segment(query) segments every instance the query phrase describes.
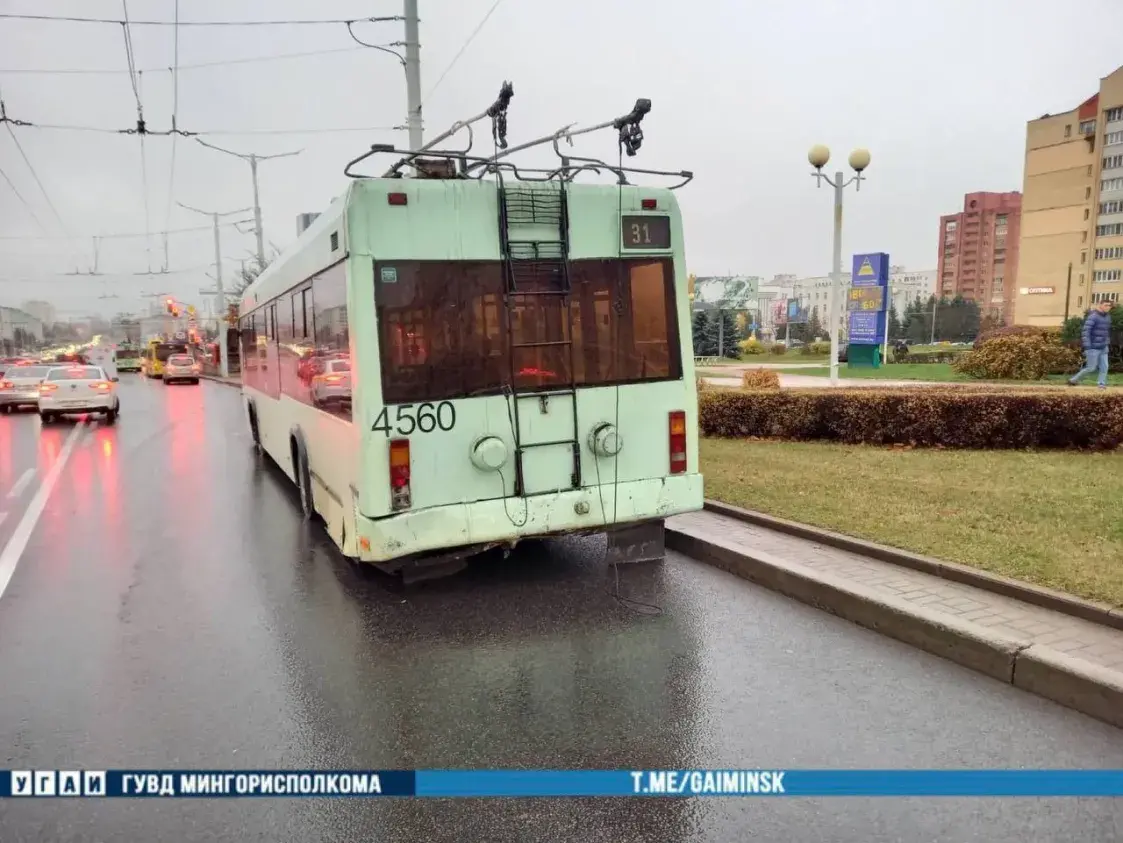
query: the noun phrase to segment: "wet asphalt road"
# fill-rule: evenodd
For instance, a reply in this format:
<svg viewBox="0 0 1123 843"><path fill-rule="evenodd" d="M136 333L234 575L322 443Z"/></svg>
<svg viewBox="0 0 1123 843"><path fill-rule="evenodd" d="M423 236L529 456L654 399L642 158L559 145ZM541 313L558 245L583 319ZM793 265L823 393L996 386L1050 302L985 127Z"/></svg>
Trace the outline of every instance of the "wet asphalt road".
<svg viewBox="0 0 1123 843"><path fill-rule="evenodd" d="M286 481L252 455L236 389L213 383L173 388L125 376L119 425L82 428L0 603L0 754L4 768L781 767L1123 767L1122 732L672 554L663 565L622 569L619 592L663 607L656 617L620 602L597 540L529 546L505 560L485 560L457 578L409 591L358 577L316 529L304 526ZM1123 800L710 800L389 801L327 800L11 801L0 805L0 840L10 841L731 841L1116 841L1123 838ZM7 542L74 428L70 421L46 428L31 414L0 418L0 548ZM28 467L37 471L14 498L8 495Z"/></svg>

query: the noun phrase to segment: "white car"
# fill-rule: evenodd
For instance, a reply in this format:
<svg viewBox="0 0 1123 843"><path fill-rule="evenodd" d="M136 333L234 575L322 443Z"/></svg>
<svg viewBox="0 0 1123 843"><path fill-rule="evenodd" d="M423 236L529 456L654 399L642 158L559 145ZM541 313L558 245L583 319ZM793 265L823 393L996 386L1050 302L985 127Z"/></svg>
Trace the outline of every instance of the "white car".
<svg viewBox="0 0 1123 843"><path fill-rule="evenodd" d="M68 414L83 414L102 413L108 424L114 424L119 413L120 404L116 386L117 378L109 378L100 366L69 365L50 368L39 387L38 405L41 421L45 424L52 422L56 417Z"/></svg>
<svg viewBox="0 0 1123 843"><path fill-rule="evenodd" d="M181 354L174 354L169 356L165 363L162 377L165 385L175 381L187 381L198 385L201 374L201 366L191 355Z"/></svg>
<svg viewBox="0 0 1123 843"><path fill-rule="evenodd" d="M50 369L46 366L24 365L8 367L0 377L0 411L7 412L23 406L36 407L39 399L39 385Z"/></svg>

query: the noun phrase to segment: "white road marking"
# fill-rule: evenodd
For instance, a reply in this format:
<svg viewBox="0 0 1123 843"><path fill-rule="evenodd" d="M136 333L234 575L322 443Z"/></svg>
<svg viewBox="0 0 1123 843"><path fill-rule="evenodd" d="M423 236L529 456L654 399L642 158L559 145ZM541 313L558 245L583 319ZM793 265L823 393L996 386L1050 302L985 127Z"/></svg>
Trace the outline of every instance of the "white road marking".
<svg viewBox="0 0 1123 843"><path fill-rule="evenodd" d="M21 476L9 492L8 497L12 499L19 497L23 492L36 473L34 468L28 468Z"/></svg>
<svg viewBox="0 0 1123 843"><path fill-rule="evenodd" d="M85 426L85 421L81 419L67 437L57 458L48 471L4 549L0 555L0 597L2 597L14 573L16 567L51 494Z"/></svg>

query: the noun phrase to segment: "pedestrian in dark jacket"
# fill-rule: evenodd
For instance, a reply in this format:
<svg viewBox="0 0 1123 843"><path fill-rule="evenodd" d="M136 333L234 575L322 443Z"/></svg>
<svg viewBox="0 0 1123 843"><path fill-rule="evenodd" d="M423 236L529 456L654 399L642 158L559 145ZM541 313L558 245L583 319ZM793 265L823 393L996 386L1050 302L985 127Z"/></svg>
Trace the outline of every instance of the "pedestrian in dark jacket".
<svg viewBox="0 0 1123 843"><path fill-rule="evenodd" d="M1098 370L1098 388L1106 388L1109 365L1109 348L1111 328L1111 319L1110 312L1114 304L1108 300L1097 304L1088 314L1085 320L1082 333L1082 343L1086 359L1085 366L1068 382L1074 386L1088 374Z"/></svg>

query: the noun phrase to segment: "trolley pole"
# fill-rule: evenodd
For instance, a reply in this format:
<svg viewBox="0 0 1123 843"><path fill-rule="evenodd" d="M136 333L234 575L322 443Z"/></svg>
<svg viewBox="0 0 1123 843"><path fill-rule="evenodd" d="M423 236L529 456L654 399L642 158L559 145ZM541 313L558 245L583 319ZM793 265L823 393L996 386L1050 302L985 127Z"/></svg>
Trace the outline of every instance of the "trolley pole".
<svg viewBox="0 0 1123 843"><path fill-rule="evenodd" d="M405 58L405 67L407 90L407 121L410 150L419 150L423 144L419 37L418 0L404 0Z"/></svg>
<svg viewBox="0 0 1123 843"><path fill-rule="evenodd" d="M215 269L216 295L220 314L219 318L218 335L220 375L224 378L229 376L227 340L227 332L225 328L226 298L223 286L220 228L220 218L236 214L243 214L252 209L246 208L225 212L206 211L191 207L179 202L178 204L185 209L211 217L213 223L215 254Z"/></svg>

